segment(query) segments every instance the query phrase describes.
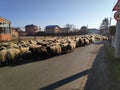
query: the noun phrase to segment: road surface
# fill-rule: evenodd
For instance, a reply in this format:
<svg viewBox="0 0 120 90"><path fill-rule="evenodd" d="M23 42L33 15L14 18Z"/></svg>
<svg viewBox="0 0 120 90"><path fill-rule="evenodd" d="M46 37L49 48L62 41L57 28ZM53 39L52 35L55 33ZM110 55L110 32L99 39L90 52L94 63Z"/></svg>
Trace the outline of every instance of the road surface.
<svg viewBox="0 0 120 90"><path fill-rule="evenodd" d="M44 60L40 61L39 59L37 62L33 62L15 66L11 67L9 66L1 67L0 70L0 90L82 90L84 87L87 75L87 73L91 67L96 57L96 56L103 44L99 43L95 43L97 44L92 44L84 47L76 48L74 52L66 54L59 56L54 57Z"/></svg>

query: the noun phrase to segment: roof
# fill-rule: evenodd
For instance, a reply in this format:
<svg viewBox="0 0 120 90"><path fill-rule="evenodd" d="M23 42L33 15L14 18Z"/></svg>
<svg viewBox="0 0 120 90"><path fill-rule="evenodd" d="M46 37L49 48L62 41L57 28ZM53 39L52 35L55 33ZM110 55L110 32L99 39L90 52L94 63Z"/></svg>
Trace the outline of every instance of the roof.
<svg viewBox="0 0 120 90"><path fill-rule="evenodd" d="M27 25L24 27L38 27L36 25L32 24L31 25Z"/></svg>
<svg viewBox="0 0 120 90"><path fill-rule="evenodd" d="M0 16L0 23L12 23L10 21Z"/></svg>
<svg viewBox="0 0 120 90"><path fill-rule="evenodd" d="M21 28L17 27L18 28L12 27L12 30L19 32L23 32L23 30Z"/></svg>
<svg viewBox="0 0 120 90"><path fill-rule="evenodd" d="M45 27L47 28L45 29L54 29L56 27L61 28L57 25L49 25Z"/></svg>
<svg viewBox="0 0 120 90"><path fill-rule="evenodd" d="M87 29L87 32L90 33L98 33L99 31L99 30L94 28L92 29Z"/></svg>

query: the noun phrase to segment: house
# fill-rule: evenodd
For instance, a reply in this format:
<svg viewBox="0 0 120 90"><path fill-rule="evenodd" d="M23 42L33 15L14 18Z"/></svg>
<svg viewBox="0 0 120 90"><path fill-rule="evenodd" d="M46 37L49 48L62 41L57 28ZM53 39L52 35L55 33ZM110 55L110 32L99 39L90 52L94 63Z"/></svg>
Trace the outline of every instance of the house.
<svg viewBox="0 0 120 90"><path fill-rule="evenodd" d="M20 27L16 28L16 30L19 34L19 36L28 36L28 33L27 32L22 29L24 28L18 28Z"/></svg>
<svg viewBox="0 0 120 90"><path fill-rule="evenodd" d="M32 25L27 25L25 26L25 30L29 35L33 35L38 32L38 27L36 25L30 24Z"/></svg>
<svg viewBox="0 0 120 90"><path fill-rule="evenodd" d="M91 34L98 34L99 32L99 30L94 28L90 29L87 29L87 32Z"/></svg>
<svg viewBox="0 0 120 90"><path fill-rule="evenodd" d="M60 33L61 32L61 28L57 25L49 25L45 27L45 32L48 33Z"/></svg>
<svg viewBox="0 0 120 90"><path fill-rule="evenodd" d="M14 37L18 37L19 36L19 32L15 29L17 28L11 28L11 36Z"/></svg>
<svg viewBox="0 0 120 90"><path fill-rule="evenodd" d="M70 32L70 29L68 28L61 28L61 33L66 33Z"/></svg>
<svg viewBox="0 0 120 90"><path fill-rule="evenodd" d="M11 36L13 37L17 37L22 36L20 37L24 36L28 36L28 33L24 31L20 28L18 27L16 28L12 27L11 32Z"/></svg>
<svg viewBox="0 0 120 90"><path fill-rule="evenodd" d="M11 22L8 20L2 17L0 17L0 41L7 41L11 40Z"/></svg>

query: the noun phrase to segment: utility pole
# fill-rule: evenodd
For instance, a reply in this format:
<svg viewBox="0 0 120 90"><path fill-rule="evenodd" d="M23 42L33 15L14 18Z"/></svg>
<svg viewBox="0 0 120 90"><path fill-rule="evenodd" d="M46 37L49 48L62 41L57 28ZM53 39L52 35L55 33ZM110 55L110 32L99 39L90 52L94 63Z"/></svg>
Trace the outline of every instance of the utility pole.
<svg viewBox="0 0 120 90"><path fill-rule="evenodd" d="M116 27L115 40L115 56L116 58L120 58L120 21L117 21Z"/></svg>
<svg viewBox="0 0 120 90"><path fill-rule="evenodd" d="M114 55L115 53L115 58L120 58L120 0L118 0L116 4L113 9L113 11L116 11L114 15L115 20L117 21L116 26L115 39L115 50Z"/></svg>
<svg viewBox="0 0 120 90"><path fill-rule="evenodd" d="M111 24L112 18L110 16L110 21L109 26L111 26Z"/></svg>
<svg viewBox="0 0 120 90"><path fill-rule="evenodd" d="M112 37L110 34L110 33L111 21L112 20L111 16L109 21L108 28L108 38L110 41L111 43Z"/></svg>

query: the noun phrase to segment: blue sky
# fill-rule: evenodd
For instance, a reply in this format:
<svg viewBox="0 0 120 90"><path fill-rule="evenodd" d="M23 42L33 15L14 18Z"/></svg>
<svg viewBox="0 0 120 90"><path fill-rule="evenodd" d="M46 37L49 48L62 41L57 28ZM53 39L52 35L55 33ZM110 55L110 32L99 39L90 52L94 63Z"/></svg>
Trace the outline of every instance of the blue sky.
<svg viewBox="0 0 120 90"><path fill-rule="evenodd" d="M85 25L86 26L87 24L89 28L99 28L100 25L102 21L105 17L109 17L108 18L112 17L112 24L114 25L116 22L113 17L114 13L113 11L112 13L112 9L117 1L118 0L0 0L0 16L6 18L12 22L12 26L15 27L23 27L26 25L30 24L34 24L42 27L43 28L47 25L52 25L56 24L60 26L60 27L64 27L66 23L67 24L73 24L78 28Z"/></svg>

